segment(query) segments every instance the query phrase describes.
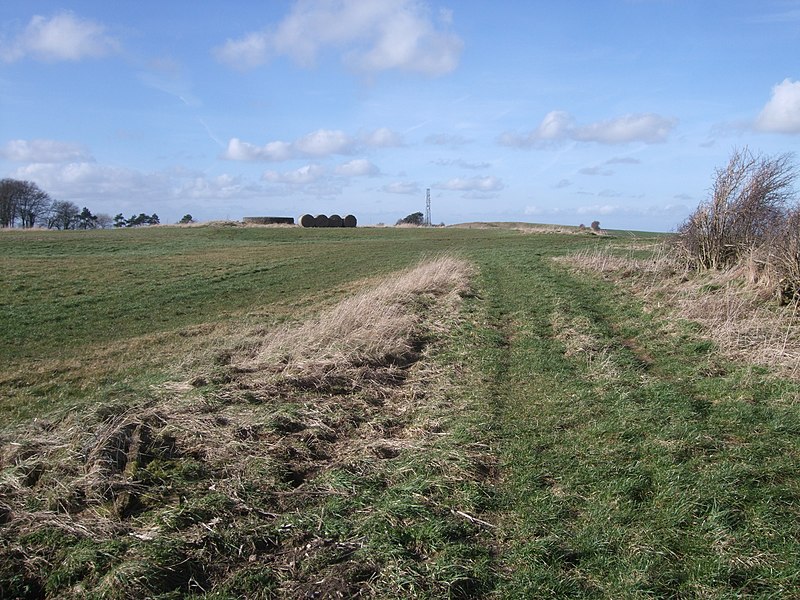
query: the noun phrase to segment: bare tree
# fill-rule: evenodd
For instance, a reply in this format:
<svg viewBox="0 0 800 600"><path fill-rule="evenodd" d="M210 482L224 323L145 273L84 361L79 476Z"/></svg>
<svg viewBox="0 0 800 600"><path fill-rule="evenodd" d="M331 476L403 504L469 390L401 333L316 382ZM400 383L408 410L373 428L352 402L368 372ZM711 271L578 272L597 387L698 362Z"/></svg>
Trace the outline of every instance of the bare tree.
<svg viewBox="0 0 800 600"><path fill-rule="evenodd" d="M0 227L13 227L15 223L17 215L17 211L16 204L20 181L8 178L0 180Z"/></svg>
<svg viewBox="0 0 800 600"><path fill-rule="evenodd" d="M726 167L716 170L710 198L699 205L693 214L679 228L680 242L690 261L700 268L722 268L732 265L746 252L768 241L780 228L786 218L788 207L794 196L793 184L798 174L791 153L783 154L773 157L754 155L747 148L734 150Z"/></svg>
<svg viewBox="0 0 800 600"><path fill-rule="evenodd" d="M37 221L49 212L52 202L48 194L42 190L34 182L9 179L4 179L0 184L0 200L2 216L2 226L6 227L15 225L17 217L23 229L34 227Z"/></svg>
<svg viewBox="0 0 800 600"><path fill-rule="evenodd" d="M777 235L769 253L769 263L773 270L777 280L777 295L780 303L785 303L797 299L800 295L800 207L795 206L788 214Z"/></svg>
<svg viewBox="0 0 800 600"><path fill-rule="evenodd" d="M48 228L63 229L75 228L75 223L80 211L79 207L72 202L57 200L52 202L50 213L48 219Z"/></svg>
<svg viewBox="0 0 800 600"><path fill-rule="evenodd" d="M96 223L97 227L103 229L110 228L113 224L113 220L111 216L105 213L99 213L95 215Z"/></svg>

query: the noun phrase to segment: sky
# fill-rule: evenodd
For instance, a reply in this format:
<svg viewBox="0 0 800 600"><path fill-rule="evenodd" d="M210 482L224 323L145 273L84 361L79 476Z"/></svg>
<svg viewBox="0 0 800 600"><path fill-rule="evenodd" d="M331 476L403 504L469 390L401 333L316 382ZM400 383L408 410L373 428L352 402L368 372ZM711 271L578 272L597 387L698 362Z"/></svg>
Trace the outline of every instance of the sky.
<svg viewBox="0 0 800 600"><path fill-rule="evenodd" d="M724 165L735 147L771 156L800 149L800 0L447 0L280 0L212 2L140 0L136 2L4 0L0 5L0 176L32 181L57 200L68 200L97 214L158 214L162 223L176 222L187 213L199 221L310 214L355 214L361 224L390 223L425 208L426 189L431 191L432 222L513 221L575 225L599 220L603 228L672 231L708 196L715 169Z"/></svg>

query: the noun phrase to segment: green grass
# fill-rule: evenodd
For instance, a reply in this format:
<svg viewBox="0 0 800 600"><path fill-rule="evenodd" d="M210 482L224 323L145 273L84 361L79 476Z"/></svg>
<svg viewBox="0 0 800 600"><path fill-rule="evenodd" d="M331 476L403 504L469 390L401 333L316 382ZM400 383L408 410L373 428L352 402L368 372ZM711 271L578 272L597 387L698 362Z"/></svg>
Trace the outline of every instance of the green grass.
<svg viewBox="0 0 800 600"><path fill-rule="evenodd" d="M545 261L507 252L484 264L482 285L493 294L487 310L494 327L494 346L487 353L503 456L505 563L512 575L497 585L499 597L792 597L800 577L798 561L800 486L796 473L800 452L797 386L719 359L708 344L669 336L630 296L601 282L568 272ZM553 312L561 315L559 322L579 321L596 343L570 356L553 325Z"/></svg>
<svg viewBox="0 0 800 600"><path fill-rule="evenodd" d="M336 230L202 227L90 232L0 232L0 365L0 406L4 447L18 432L45 431L72 410L92 432L130 409L160 402L164 384L200 370L209 379L186 396L205 410L204 425L241 439L242 463L224 467L200 451L171 452L169 428L153 432L158 452L131 472L146 489L131 517L119 517L120 531L161 532L153 539L42 526L12 536L0 511L0 597L291 597L320 590L315 582L327 578L330 591L379 597L475 598L795 598L800 584L800 386L761 369L724 360L692 324L669 322L669 315L642 305L630 290L550 260L571 252L599 247L640 255L647 236L605 238L551 233L522 234L502 229L376 229ZM430 330L428 363L439 375L420 378L412 410L394 413L378 399L351 396L265 398L246 389L230 401L226 351L236 333L301 320L377 278L444 251L466 257L478 267L474 292L448 330ZM346 430L369 424L386 444L409 439L378 459L353 458L317 475L286 470L298 456L324 451L329 423ZM11 475L34 486L58 479L53 465L40 473L30 457L1 464L0 510ZM28 510L77 510L83 499L63 497L56 484ZM106 500L94 508L111 514L120 507ZM308 416L313 406L321 410L322 425Z"/></svg>

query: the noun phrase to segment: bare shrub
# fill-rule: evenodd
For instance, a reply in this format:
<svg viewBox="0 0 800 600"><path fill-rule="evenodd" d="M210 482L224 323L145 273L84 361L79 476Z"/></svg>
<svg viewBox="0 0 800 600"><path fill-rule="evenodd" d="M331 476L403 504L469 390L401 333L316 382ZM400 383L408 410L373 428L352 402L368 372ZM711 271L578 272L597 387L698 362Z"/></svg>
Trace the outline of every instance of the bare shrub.
<svg viewBox="0 0 800 600"><path fill-rule="evenodd" d="M726 166L716 170L711 196L708 200L700 204L693 214L679 228L679 246L688 262L695 268L718 269L732 266L751 250L769 242L784 223L789 205L794 196L793 184L798 172L792 161L794 155L787 153L772 157L751 154L748 148L734 150Z"/></svg>
<svg viewBox="0 0 800 600"><path fill-rule="evenodd" d="M778 281L778 297L780 302L785 303L799 298L800 294L800 207L795 207L788 214L777 236L769 258L771 266Z"/></svg>
<svg viewBox="0 0 800 600"><path fill-rule="evenodd" d="M653 247L653 257L648 259L637 258L635 252L614 254L609 248L556 259L579 269L599 273L604 277L624 285L645 302L645 311L666 315L665 332L673 331L676 323L689 321L701 326L701 336L714 342L720 353L732 359L767 367L783 375L797 379L800 373L800 298L796 295L788 310L783 310L768 301L774 285L774 262L778 254L788 255L787 251L774 248L769 252L764 248L756 249L730 268L693 272L663 246L660 252ZM794 221L795 251L800 247L800 222ZM800 253L796 255L795 269L800 263ZM798 218L792 212L787 223Z"/></svg>

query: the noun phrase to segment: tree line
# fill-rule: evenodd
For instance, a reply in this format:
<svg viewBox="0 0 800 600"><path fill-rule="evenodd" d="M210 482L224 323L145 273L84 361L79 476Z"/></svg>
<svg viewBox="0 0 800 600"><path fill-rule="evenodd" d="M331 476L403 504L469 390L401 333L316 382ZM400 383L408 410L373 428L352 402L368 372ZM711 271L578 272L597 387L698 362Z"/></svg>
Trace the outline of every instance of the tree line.
<svg viewBox="0 0 800 600"><path fill-rule="evenodd" d="M0 180L0 228L32 228L38 226L50 229L91 229L115 227L133 227L160 224L158 214L147 215L143 213L126 218L120 213L113 218L109 215L101 213L95 215L86 207L80 208L74 202L54 199L34 182L8 178Z"/></svg>

